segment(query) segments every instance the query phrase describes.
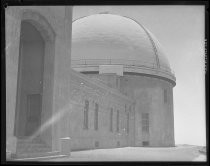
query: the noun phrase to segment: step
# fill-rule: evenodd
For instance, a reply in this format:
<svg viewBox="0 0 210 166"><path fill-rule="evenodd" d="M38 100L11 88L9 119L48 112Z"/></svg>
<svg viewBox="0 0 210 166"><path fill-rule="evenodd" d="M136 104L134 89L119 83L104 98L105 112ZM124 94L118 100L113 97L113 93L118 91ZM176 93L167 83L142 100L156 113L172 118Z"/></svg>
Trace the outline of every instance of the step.
<svg viewBox="0 0 210 166"><path fill-rule="evenodd" d="M31 158L41 157L52 156L60 155L60 152L58 151L52 151L54 152L50 151L52 152L34 152L26 153L16 154L16 157L14 158L18 159Z"/></svg>
<svg viewBox="0 0 210 166"><path fill-rule="evenodd" d="M45 145L41 145L37 146L38 145L34 146L20 146L16 148L19 149L42 149L40 148L50 149L50 147Z"/></svg>
<svg viewBox="0 0 210 166"><path fill-rule="evenodd" d="M39 144L35 143L37 144L27 144L17 145L17 150L18 148L17 153L21 154L19 153L23 153L38 152L47 152L51 151L51 148L45 144Z"/></svg>
<svg viewBox="0 0 210 166"><path fill-rule="evenodd" d="M24 148L37 147L44 147L49 148L49 146L45 144L24 144L22 145L17 145L17 148Z"/></svg>
<svg viewBox="0 0 210 166"><path fill-rule="evenodd" d="M16 148L19 150L20 149L26 149L24 150L29 149L50 149L50 147L42 146L23 146L25 147L20 147Z"/></svg>
<svg viewBox="0 0 210 166"><path fill-rule="evenodd" d="M16 153L24 153L37 152L48 152L52 149L48 148L32 148L30 149L18 149L18 152Z"/></svg>
<svg viewBox="0 0 210 166"><path fill-rule="evenodd" d="M18 139L17 144L21 144L19 145L24 144L32 144L35 143L33 144L40 143L41 144L46 143L44 141L40 140L19 140Z"/></svg>
<svg viewBox="0 0 210 166"><path fill-rule="evenodd" d="M34 139L30 139L24 138L26 139L18 139L18 141L16 142L21 143L44 143L44 141L43 140L39 138L40 139L36 138Z"/></svg>
<svg viewBox="0 0 210 166"><path fill-rule="evenodd" d="M39 157L27 158L15 159L13 160L20 161L42 161L51 159L56 158L60 158L70 156L68 155L54 155L50 156Z"/></svg>

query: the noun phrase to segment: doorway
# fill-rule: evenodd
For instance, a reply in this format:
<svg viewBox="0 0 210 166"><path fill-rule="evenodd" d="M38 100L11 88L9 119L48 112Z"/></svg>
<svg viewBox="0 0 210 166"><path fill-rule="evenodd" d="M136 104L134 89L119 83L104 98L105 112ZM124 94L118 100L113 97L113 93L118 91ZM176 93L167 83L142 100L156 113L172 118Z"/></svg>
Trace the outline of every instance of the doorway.
<svg viewBox="0 0 210 166"><path fill-rule="evenodd" d="M31 136L40 128L41 124L42 103L43 85L44 60L45 48L45 42L39 31L36 28L30 21L21 21L21 28L19 60L18 79L17 95L16 116L16 126L15 135L19 138Z"/></svg>

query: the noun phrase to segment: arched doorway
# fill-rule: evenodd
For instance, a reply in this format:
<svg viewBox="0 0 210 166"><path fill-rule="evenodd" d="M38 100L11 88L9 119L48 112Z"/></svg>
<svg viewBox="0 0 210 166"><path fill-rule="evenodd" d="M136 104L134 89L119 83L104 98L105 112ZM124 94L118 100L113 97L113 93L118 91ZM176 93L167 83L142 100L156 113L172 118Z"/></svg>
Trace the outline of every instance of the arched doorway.
<svg viewBox="0 0 210 166"><path fill-rule="evenodd" d="M42 105L43 83L44 64L45 46L45 42L39 31L37 30L35 26L28 21L22 21L21 24L20 50L19 55L19 64L18 79L17 102L17 109L16 130L15 135L19 138L31 136L40 128L41 124Z"/></svg>

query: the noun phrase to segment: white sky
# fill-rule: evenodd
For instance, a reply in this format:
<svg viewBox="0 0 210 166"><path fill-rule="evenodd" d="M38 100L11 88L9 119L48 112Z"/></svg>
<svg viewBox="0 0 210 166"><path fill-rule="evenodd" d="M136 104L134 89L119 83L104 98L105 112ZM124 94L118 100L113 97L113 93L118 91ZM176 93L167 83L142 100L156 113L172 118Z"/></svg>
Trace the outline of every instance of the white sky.
<svg viewBox="0 0 210 166"><path fill-rule="evenodd" d="M164 48L172 68L175 72L177 83L174 89L174 106L175 140L175 144L183 144L206 145L205 112L205 92L204 53L204 30L205 24L204 20L205 16L204 13L205 9L204 6L191 5L189 6L165 6L167 5L161 6L139 6L74 6L73 11L73 20L80 17L106 11L110 13L122 15L130 17L136 20L142 24L155 35Z"/></svg>

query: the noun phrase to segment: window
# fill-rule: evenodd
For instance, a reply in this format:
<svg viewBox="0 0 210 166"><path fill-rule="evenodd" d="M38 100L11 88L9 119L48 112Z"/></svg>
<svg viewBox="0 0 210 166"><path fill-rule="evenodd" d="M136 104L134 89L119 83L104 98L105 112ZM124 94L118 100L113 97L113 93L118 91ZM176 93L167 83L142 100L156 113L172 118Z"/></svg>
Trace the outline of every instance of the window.
<svg viewBox="0 0 210 166"><path fill-rule="evenodd" d="M99 107L97 103L95 103L95 108L94 121L94 129L97 130L98 130L98 109Z"/></svg>
<svg viewBox="0 0 210 166"><path fill-rule="evenodd" d="M98 148L99 146L99 141L95 141L95 147Z"/></svg>
<svg viewBox="0 0 210 166"><path fill-rule="evenodd" d="M88 117L89 105L89 101L87 100L85 100L84 114L84 121L83 125L84 123L83 127L84 129L88 129Z"/></svg>
<svg viewBox="0 0 210 166"><path fill-rule="evenodd" d="M142 144L144 146L149 146L149 141L143 141Z"/></svg>
<svg viewBox="0 0 210 166"><path fill-rule="evenodd" d="M164 89L164 103L167 103L167 91L168 90Z"/></svg>
<svg viewBox="0 0 210 166"><path fill-rule="evenodd" d="M116 131L119 132L119 110L117 110L117 114L116 125Z"/></svg>
<svg viewBox="0 0 210 166"><path fill-rule="evenodd" d="M120 78L118 77L116 77L116 87L117 89L120 88Z"/></svg>
<svg viewBox="0 0 210 166"><path fill-rule="evenodd" d="M110 113L110 131L113 132L113 108L111 108Z"/></svg>
<svg viewBox="0 0 210 166"><path fill-rule="evenodd" d="M120 147L120 141L117 141L117 147Z"/></svg>
<svg viewBox="0 0 210 166"><path fill-rule="evenodd" d="M131 112L131 104L129 107L129 112Z"/></svg>
<svg viewBox="0 0 210 166"><path fill-rule="evenodd" d="M129 133L129 113L127 113L127 133Z"/></svg>
<svg viewBox="0 0 210 166"><path fill-rule="evenodd" d="M142 113L142 131L148 133L149 131L149 113Z"/></svg>

